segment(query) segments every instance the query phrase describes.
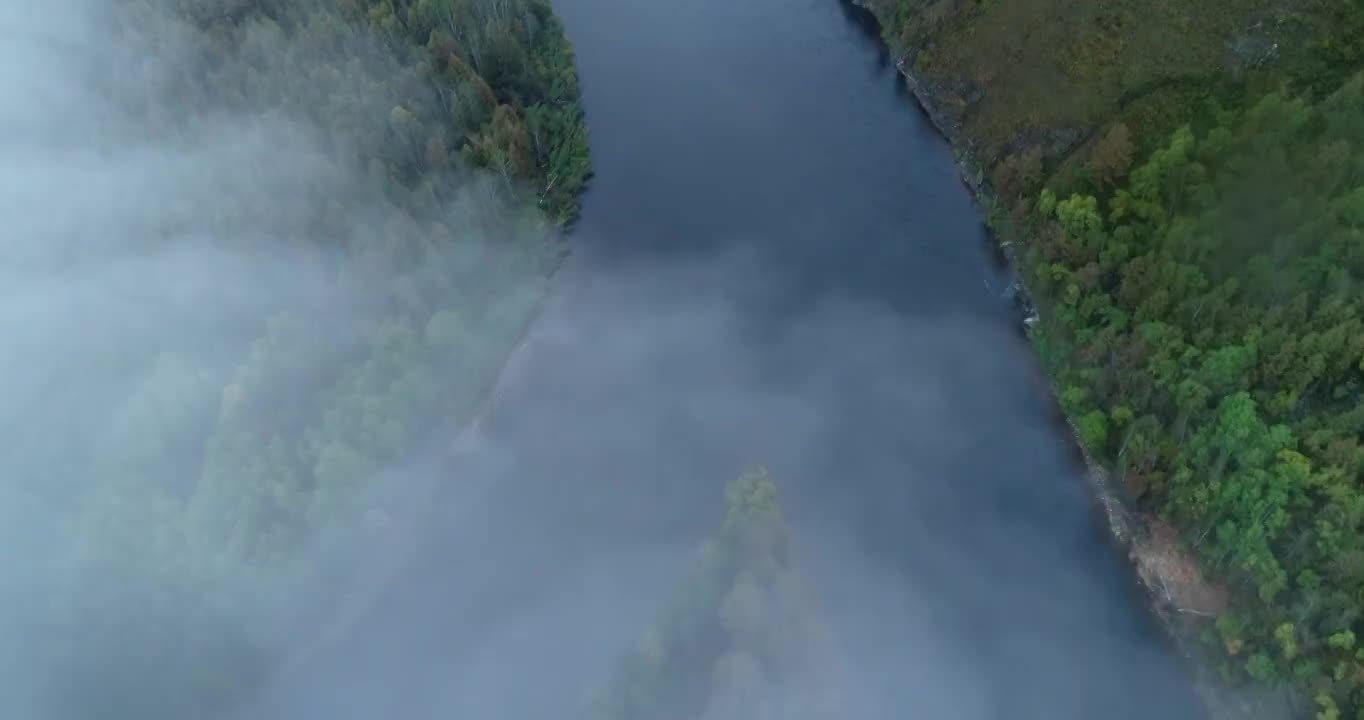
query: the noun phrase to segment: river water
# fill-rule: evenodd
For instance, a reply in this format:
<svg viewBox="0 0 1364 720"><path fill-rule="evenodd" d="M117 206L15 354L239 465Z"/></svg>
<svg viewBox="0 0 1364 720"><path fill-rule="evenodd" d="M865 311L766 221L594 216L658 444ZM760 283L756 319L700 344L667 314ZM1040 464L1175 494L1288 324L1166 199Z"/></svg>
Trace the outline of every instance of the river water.
<svg viewBox="0 0 1364 720"><path fill-rule="evenodd" d="M296 684L287 717L565 719L676 582L694 545L721 517L721 486L749 463L765 463L779 480L787 513L829 611L849 673L856 718L1198 718L1184 674L1143 605L1120 553L1106 541L1075 454L1004 294L1009 281L992 254L948 148L904 91L865 17L836 0L555 0L577 53L597 173L551 306L478 444L455 468L416 556L335 650Z"/></svg>

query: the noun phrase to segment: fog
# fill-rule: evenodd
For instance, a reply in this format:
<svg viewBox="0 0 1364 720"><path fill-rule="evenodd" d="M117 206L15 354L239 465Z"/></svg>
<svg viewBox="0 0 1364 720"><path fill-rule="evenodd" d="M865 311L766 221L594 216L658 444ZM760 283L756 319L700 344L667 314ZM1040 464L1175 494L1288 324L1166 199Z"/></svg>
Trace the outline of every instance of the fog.
<svg viewBox="0 0 1364 720"><path fill-rule="evenodd" d="M487 425L454 464L451 485L429 523L431 536L385 597L319 663L276 692L272 717L294 717L318 707L326 717L489 715L501 717L563 717L605 681L610 664L677 589L690 555L722 516L721 485L751 463L762 462L777 476L805 570L811 573L836 634L850 717L1008 718L1019 707L1030 717L1176 717L1183 701L1176 669L1133 610L1134 590L1091 518L1083 484L1029 487L1029 478L1009 475L979 480L982 468L1008 468L1011 458L990 457L992 442L1033 449L1017 463L1068 465L1049 425L1025 425L1009 404L977 398L962 404L946 391L974 378L1008 376L1029 395L1028 377L1005 358L981 356L984 343L1008 343L1009 333L962 316L921 324L861 303L830 300L764 331L753 328L750 304L756 285L783 286L740 256L643 269L615 279L567 270L568 299L541 318L525 365L514 369ZM490 468L491 485L467 481Z"/></svg>
<svg viewBox="0 0 1364 720"><path fill-rule="evenodd" d="M0 470L1 713L36 720L208 717L199 686L236 718L570 718L676 589L699 543L724 516L722 485L755 463L774 472L802 563L828 611L851 718L1183 717L1191 706L1179 671L1141 610L1125 567L1097 524L1071 448L985 267L960 279L977 256L919 249L905 272L903 252L852 243L880 229L839 195L824 206L789 195L775 163L760 184L753 165L712 189L679 171L649 196L625 131L631 81L590 85L618 45L582 24L603 6L565 2L586 81L600 178L546 307L473 423L426 423L397 460L348 474L334 501L296 500L280 485L257 491L255 458L291 452L267 441L209 471L207 428L231 428L227 444L295 411L294 387L337 380L331 367L360 352L400 293L382 279L403 272L361 250L406 218L336 142L383 143L383 123L344 132L282 98L299 66L342 62L265 32L252 36L253 86L229 101L194 82L207 76L231 84L233 65L209 74L196 36L140 4L136 22L116 19L119 3L64 0L0 6L0 227L5 228L0 277L0 419L9 443ZM482 267L517 262L524 230L490 178L467 178L449 214ZM978 229L938 147L932 217L914 223L923 238L977 239ZM309 79L318 95L421 92L373 57ZM335 521L307 524L282 560L250 533L257 505L281 515L305 517L339 506ZM530 274L511 274L486 301L514 303L540 286ZM791 11L829 24L841 44L858 39L833 6ZM727 227L709 208L733 209L738 191L766 215ZM496 358L512 348L473 322L464 343ZM265 394L248 391L271 352L287 359ZM704 234L687 253L635 251L685 233ZM472 376L477 363L452 355L439 371ZM371 411L340 399L328 424ZM733 132L764 133L763 124L738 111ZM357 35L340 53L372 53L377 40ZM699 86L671 90L705 114ZM911 302L879 291L904 284L922 294ZM865 286L850 287L859 263L876 266ZM902 107L886 133L903 131L913 112ZM653 171L667 178L667 153L651 158ZM806 188L814 169L789 175ZM392 97L372 97L384 118Z"/></svg>
<svg viewBox="0 0 1364 720"><path fill-rule="evenodd" d="M11 717L146 717L149 711L178 714L176 682L205 682L174 671L215 652L274 658L293 642L279 636L322 590L311 589L352 533L342 525L314 524L290 541L297 554L254 567L241 561L268 556L273 528L252 526L262 515L322 513L327 498L290 499L285 477L260 478L289 443L326 442L277 434L302 403L300 385L334 383L343 414L346 383L362 383L366 365L337 379L337 366L363 352L395 301L429 293L443 271L485 251L485 243L522 232L515 219L491 228L508 212L489 179L467 178L448 215L462 223L460 249L418 269L398 268L365 245L389 245L412 237L411 222L364 170L343 160L354 150L384 144L390 97L377 93L378 125L308 116L285 98L301 64L322 70L379 46L377 39L355 34L329 54L292 44L265 27L251 29L244 51L229 63L211 54L205 38L163 12L173 4L64 1L41 7L6 4L0 15L8 42L0 53L0 164L0 213L6 228L0 275L1 370L0 417L9 440L3 463L4 628L7 634L4 699ZM376 82L402 97L412 83L380 58L344 74L306 78L322 94L365 93ZM534 291L534 277L502 273L495 257L478 267L503 283L487 306ZM398 493L404 478L369 472L336 494ZM482 358L476 348L450 365L457 374ZM472 343L492 346L503 339L483 336ZM277 526L305 527L287 516ZM519 248L507 241L508 263ZM251 450L257 430L266 440ZM337 148L338 136L357 146Z"/></svg>

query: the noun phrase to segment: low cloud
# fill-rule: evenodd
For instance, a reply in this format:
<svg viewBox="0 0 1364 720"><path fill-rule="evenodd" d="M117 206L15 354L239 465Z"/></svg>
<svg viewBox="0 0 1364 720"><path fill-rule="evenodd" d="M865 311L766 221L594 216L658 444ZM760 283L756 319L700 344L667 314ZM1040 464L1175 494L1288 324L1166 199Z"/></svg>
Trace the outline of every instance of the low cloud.
<svg viewBox="0 0 1364 720"><path fill-rule="evenodd" d="M228 379L262 333L263 315L288 311L329 322L284 325L283 339L308 332L314 347L287 376L299 383L362 340L348 319L394 299L363 272L339 273L342 245L360 245L403 219L363 171L338 160L316 120L273 107L192 104L180 94L195 58L189 38L171 24L109 30L105 7L70 0L0 8L0 96L0 225L6 229L0 273L0 419L11 448L0 468L0 546L10 549L0 581L5 653L0 696L12 717L80 718L107 668L153 668L137 651L146 606L193 624L209 617L240 625L250 647L289 667L288 676L254 677L243 718L565 718L592 691L679 581L697 544L723 517L722 485L755 462L773 470L804 561L825 603L847 673L850 718L1171 717L1184 700L1144 690L1178 686L1134 604L1113 604L1131 585L1092 517L1074 456L1061 444L1037 373L1015 361L1026 349L1001 313L916 315L831 288L791 303L792 277L774 252L695 252L684 258L607 263L587 252L570 260L555 282L557 291L480 425L456 441L455 427L433 426L400 461L365 474L393 514L382 533L301 539L301 562L314 570L279 585L211 579L223 606L203 607L198 594L160 582L139 563L167 558L194 533L160 532L163 508L119 506L120 483L144 480L139 460L197 422L211 422L233 402ZM123 682L107 717L171 718L164 676ZM101 576L73 574L73 554L125 551L134 569L97 563ZM157 497L191 494L196 476L172 466ZM575 242L584 248L629 244L586 227ZM487 186L472 181L460 203L497 204ZM73 640L66 623L92 613L98 630ZM225 650L207 640L180 659ZM86 501L102 492L111 499L90 515ZM66 673L72 655L92 663ZM225 491L214 502L247 503Z"/></svg>

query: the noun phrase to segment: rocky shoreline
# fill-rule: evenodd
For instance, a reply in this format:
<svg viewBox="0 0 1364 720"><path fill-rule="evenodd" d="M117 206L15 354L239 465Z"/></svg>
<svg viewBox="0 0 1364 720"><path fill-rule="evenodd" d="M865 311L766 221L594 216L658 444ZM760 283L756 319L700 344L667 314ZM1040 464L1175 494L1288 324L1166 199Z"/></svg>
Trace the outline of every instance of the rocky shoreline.
<svg viewBox="0 0 1364 720"><path fill-rule="evenodd" d="M1125 552L1148 607L1187 664L1195 690L1212 720L1289 720L1311 714L1301 709L1306 705L1288 690L1230 685L1221 678L1200 638L1202 631L1225 608L1226 593L1203 576L1195 558L1179 544L1176 528L1139 510L1109 476L1107 469L1093 458L1082 443L1072 421L1068 418L1075 444L1081 450L1087 469L1086 476L1110 536ZM953 149L960 176L973 195L977 206L985 213L998 205L979 161L976 145L962 134L960 121L952 116L936 93L912 72L913 52L895 56L895 66L920 108ZM1024 322L1031 324L1037 312L1021 279L1019 260L1012 248L999 244L1014 280L1016 296L1025 312ZM864 0L847 0L883 25L885 20ZM992 232L990 241L998 243Z"/></svg>

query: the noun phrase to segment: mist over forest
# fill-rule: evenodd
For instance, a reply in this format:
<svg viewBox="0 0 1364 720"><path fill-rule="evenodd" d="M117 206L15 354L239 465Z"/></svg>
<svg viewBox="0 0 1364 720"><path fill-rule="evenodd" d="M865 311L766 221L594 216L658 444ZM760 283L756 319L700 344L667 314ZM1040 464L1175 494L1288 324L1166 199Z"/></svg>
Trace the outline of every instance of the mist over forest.
<svg viewBox="0 0 1364 720"><path fill-rule="evenodd" d="M69 2L41 8L5 6L0 24L11 31L0 56L6 103L0 113L4 192L3 413L11 440L1 484L4 544L5 713L26 718L367 717L481 712L492 717L562 717L582 711L600 717L749 717L802 704L813 667L833 704L807 707L812 716L894 717L891 686L929 715L987 718L1014 699L1047 697L1051 673L1019 671L997 687L993 644L961 648L955 629L976 623L1017 653L1043 642L1025 628L999 635L1003 615L1073 615L1030 587L1086 589L1065 559L1094 537L1078 484L1049 499L1024 490L984 508L947 482L962 457L982 449L965 420L995 401L952 398L945 389L976 375L1007 375L1022 396L1037 393L1032 380L978 351L1007 333L968 316L909 323L892 310L855 298L813 298L771 328L745 307L778 307L793 282L763 254L728 253L565 273L572 314L551 303L494 394L493 379L541 307L588 169L575 79L558 25L543 3ZM907 588L888 557L871 557L846 518L862 516L875 528L898 527L887 547L909 544L931 586ZM1073 537L1052 548L1031 519L1010 519L1014 501L1076 508ZM1125 621L1098 607L1078 614L1142 674L1159 662L1124 641ZM996 439L1043 447L1046 432L993 411ZM861 499L831 479L850 472L883 479L879 497ZM971 569L972 543L1021 551L996 567ZM494 395L518 414L467 427ZM965 539L957 528L965 516L993 518L993 530ZM848 420L863 417L876 432L860 437ZM846 448L862 448L862 463L848 466ZM889 478L920 478L915 493Z"/></svg>
<svg viewBox="0 0 1364 720"><path fill-rule="evenodd" d="M403 476L384 473L469 419L535 310L559 244L556 218L572 215L575 200L546 190L545 171L569 187L587 175L570 81L546 65L563 43L546 5L461 5L460 42L474 46L465 59L447 48L408 47L382 14L358 3L71 2L41 7L7 4L0 12L8 40L0 56L3 89L0 212L6 222L0 319L6 338L0 361L7 376L0 414L10 434L1 487L5 561L6 715L17 717L209 717L247 694L284 648L280 639L318 599L330 556L383 530ZM428 24L453 23L455 8L433 9ZM500 98L466 60L498 84Z"/></svg>
<svg viewBox="0 0 1364 720"><path fill-rule="evenodd" d="M1364 699L1364 652L1357 647L1364 554L1361 277L1364 273L1364 7L1351 0L1104 3L869 2L542 0L57 0L0 5L0 412L0 639L0 716L38 720L281 720L469 717L610 720L1130 718L1349 716ZM981 215L1009 265L986 247Z"/></svg>

